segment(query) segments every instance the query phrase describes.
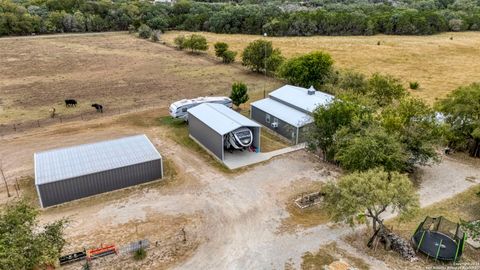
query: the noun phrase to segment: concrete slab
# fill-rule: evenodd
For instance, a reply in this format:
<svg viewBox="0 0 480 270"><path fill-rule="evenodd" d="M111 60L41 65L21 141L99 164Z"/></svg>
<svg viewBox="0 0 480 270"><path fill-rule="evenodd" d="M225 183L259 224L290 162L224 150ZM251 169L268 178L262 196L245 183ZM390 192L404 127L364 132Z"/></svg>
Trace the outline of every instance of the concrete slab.
<svg viewBox="0 0 480 270"><path fill-rule="evenodd" d="M233 153L225 152L224 163L230 170L233 170L239 168L266 161L272 158L283 154L300 150L306 147L305 143L296 145L269 152L262 152L258 153L245 151L242 152L238 151L234 151Z"/></svg>

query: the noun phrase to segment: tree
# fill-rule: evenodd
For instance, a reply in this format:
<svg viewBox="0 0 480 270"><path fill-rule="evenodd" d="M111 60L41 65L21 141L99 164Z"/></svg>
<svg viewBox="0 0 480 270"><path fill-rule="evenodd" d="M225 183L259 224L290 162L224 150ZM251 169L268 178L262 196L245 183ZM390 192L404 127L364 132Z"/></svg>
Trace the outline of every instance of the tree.
<svg viewBox="0 0 480 270"><path fill-rule="evenodd" d="M353 134L350 128L344 128L337 133L337 140L335 146L336 151L335 158L343 168L349 171L364 171L375 168L381 167L388 171L404 171L409 156L405 154L405 150L402 144L398 141L396 137L387 133L382 127L375 126L371 126Z"/></svg>
<svg viewBox="0 0 480 270"><path fill-rule="evenodd" d="M376 104L382 107L392 103L395 100L397 100L407 95L408 93L404 88L399 81L391 76L387 75L381 75L376 73L368 80L367 87L367 92L370 97L374 99Z"/></svg>
<svg viewBox="0 0 480 270"><path fill-rule="evenodd" d="M234 62L235 58L237 53L232 51L228 50L229 47L227 43L223 42L218 42L214 44L215 51L215 55L218 57L222 58L222 62L227 64L230 63Z"/></svg>
<svg viewBox="0 0 480 270"><path fill-rule="evenodd" d="M432 108L420 99L410 97L401 99L398 103L386 107L381 113L380 118L381 124L386 130L390 134L396 137L403 144L405 149L408 154L407 165L406 169L412 171L415 164L424 165L431 161L438 161L438 156L436 150L436 146L441 135L439 126L436 119L436 115Z"/></svg>
<svg viewBox="0 0 480 270"><path fill-rule="evenodd" d="M336 133L343 127L350 127L353 122L369 122L371 112L366 107L360 106L355 103L337 99L336 98L333 102L325 106L318 107L313 113L314 124L310 131L308 143L308 148L314 151L318 149L322 152L323 159L330 162L334 161L335 153L335 149Z"/></svg>
<svg viewBox="0 0 480 270"><path fill-rule="evenodd" d="M146 39L150 38L152 34L152 31L150 27L144 24L142 24L138 29L138 33L140 38Z"/></svg>
<svg viewBox="0 0 480 270"><path fill-rule="evenodd" d="M237 52L232 51L228 50L223 54L222 59L223 63L227 64L232 63L234 62L237 54Z"/></svg>
<svg viewBox="0 0 480 270"><path fill-rule="evenodd" d="M178 36L174 39L174 43L177 47L178 49L183 50L185 47L185 41L186 39L184 35L180 35Z"/></svg>
<svg viewBox="0 0 480 270"><path fill-rule="evenodd" d="M445 114L445 121L447 125L447 133L445 133L446 138L449 142L449 146L461 150L468 150L470 156L475 157L480 157L480 83L474 83L470 85L458 88L436 104L437 109Z"/></svg>
<svg viewBox="0 0 480 270"><path fill-rule="evenodd" d="M24 200L20 200L9 203L0 213L0 269L31 269L48 265L54 265L57 261L61 251L65 243L63 236L63 229L67 221L63 219L44 225L43 228L39 228L37 223L38 211Z"/></svg>
<svg viewBox="0 0 480 270"><path fill-rule="evenodd" d="M189 49L193 52L202 51L206 51L208 48L207 41L205 37L201 35L196 34L192 34L192 35L186 37L184 41L183 42L183 47Z"/></svg>
<svg viewBox="0 0 480 270"><path fill-rule="evenodd" d="M268 73L269 71L273 72L277 70L277 69L284 60L279 49L273 49L272 42L264 40L257 40L250 43L244 50L242 56L242 65L246 66L251 70L255 72L264 72Z"/></svg>
<svg viewBox="0 0 480 270"><path fill-rule="evenodd" d="M232 84L232 89L230 97L232 99L232 103L236 106L238 107L242 104L248 101L249 98L248 93L247 85L241 82L236 82Z"/></svg>
<svg viewBox="0 0 480 270"><path fill-rule="evenodd" d="M290 59L283 63L278 72L279 76L285 79L291 84L307 88L313 86L319 89L326 82L332 70L333 61L331 57L328 53L317 51L298 57Z"/></svg>
<svg viewBox="0 0 480 270"><path fill-rule="evenodd" d="M326 194L325 199L326 208L329 212L335 222L344 222L352 226L366 221L361 217L366 217L371 219L374 233L379 225L383 225L383 220L381 214L388 210L398 213L403 220L412 216L419 207L419 200L412 184L406 175L395 172L387 172L380 168L376 168L363 172L357 172L341 177L338 182L331 181L327 183L324 190Z"/></svg>
<svg viewBox="0 0 480 270"><path fill-rule="evenodd" d="M224 53L228 50L229 47L227 43L223 42L218 42L214 44L215 51L215 55L218 57L223 57Z"/></svg>

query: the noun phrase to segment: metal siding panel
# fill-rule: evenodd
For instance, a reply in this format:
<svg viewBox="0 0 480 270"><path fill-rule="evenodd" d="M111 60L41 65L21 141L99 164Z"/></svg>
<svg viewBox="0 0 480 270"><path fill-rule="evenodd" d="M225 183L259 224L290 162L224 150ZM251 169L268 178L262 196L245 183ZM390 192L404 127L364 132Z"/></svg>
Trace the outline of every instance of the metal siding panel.
<svg viewBox="0 0 480 270"><path fill-rule="evenodd" d="M46 207L98 194L152 181L157 179L162 178L162 168L163 164L161 159L147 162L98 173L51 183L38 186L45 208Z"/></svg>
<svg viewBox="0 0 480 270"><path fill-rule="evenodd" d="M294 143L295 143L295 140L292 141L292 131L296 132L297 128L277 118L278 120L278 128L273 129L270 124L274 121L275 115L270 114L271 116L271 123L267 123L265 120L266 116L267 113L255 107L252 107L251 112L252 110L252 118L266 127L275 132L286 138Z"/></svg>
<svg viewBox="0 0 480 270"><path fill-rule="evenodd" d="M192 115L189 115L189 131L191 135L205 147L221 160L223 155L223 147L222 140L223 136L219 134L209 127L204 123L197 118Z"/></svg>

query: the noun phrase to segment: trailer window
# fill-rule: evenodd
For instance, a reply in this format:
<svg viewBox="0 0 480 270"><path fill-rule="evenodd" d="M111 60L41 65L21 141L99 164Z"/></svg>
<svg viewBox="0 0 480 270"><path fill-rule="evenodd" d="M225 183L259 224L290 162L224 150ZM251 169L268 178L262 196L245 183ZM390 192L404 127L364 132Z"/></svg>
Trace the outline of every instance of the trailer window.
<svg viewBox="0 0 480 270"><path fill-rule="evenodd" d="M268 114L266 114L266 120L265 118L266 123L270 123L270 115Z"/></svg>

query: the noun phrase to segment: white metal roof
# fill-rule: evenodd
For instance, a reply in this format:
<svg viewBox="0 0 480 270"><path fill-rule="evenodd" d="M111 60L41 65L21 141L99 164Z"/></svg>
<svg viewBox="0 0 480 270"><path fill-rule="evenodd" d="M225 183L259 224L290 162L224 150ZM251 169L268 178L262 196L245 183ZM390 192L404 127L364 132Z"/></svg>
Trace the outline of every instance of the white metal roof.
<svg viewBox="0 0 480 270"><path fill-rule="evenodd" d="M229 97L221 96L210 96L206 97L199 97L191 99L184 99L174 102L169 106L177 108L186 105L196 104L203 103L221 102L222 101L227 102L231 102L231 100Z"/></svg>
<svg viewBox="0 0 480 270"><path fill-rule="evenodd" d="M90 174L141 163L159 159L162 157L145 134L88 144L79 145L71 147L61 148L40 152L34 154L35 170L35 184L39 185Z"/></svg>
<svg viewBox="0 0 480 270"><path fill-rule="evenodd" d="M260 127L260 125L246 117L223 105L219 104L209 103L205 103L189 109L188 108L188 113L192 115L207 125L221 135L224 135L232 131L241 127Z"/></svg>
<svg viewBox="0 0 480 270"><path fill-rule="evenodd" d="M269 98L267 98L251 103L251 106L255 107L267 113L272 115L285 122L293 126L297 127L301 127L305 125L314 122L311 116L307 114L288 106L284 104Z"/></svg>
<svg viewBox="0 0 480 270"><path fill-rule="evenodd" d="M289 85L285 85L270 93L269 96L273 97L309 112L313 112L318 106L325 105L333 101L334 96L320 91L315 91L313 95L308 95L308 89L300 87ZM313 89L313 87L310 88Z"/></svg>

